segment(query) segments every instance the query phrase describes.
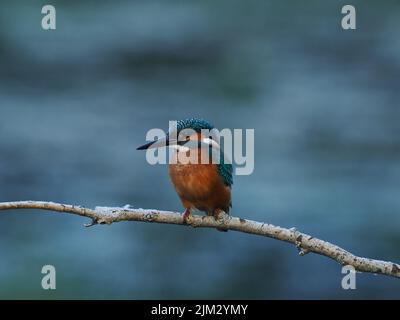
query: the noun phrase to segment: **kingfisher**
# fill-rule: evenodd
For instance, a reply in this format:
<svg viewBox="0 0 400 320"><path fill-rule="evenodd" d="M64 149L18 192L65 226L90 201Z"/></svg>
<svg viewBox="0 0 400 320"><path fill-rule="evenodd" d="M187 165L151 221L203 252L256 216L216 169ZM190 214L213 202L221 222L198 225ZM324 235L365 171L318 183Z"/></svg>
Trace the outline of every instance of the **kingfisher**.
<svg viewBox="0 0 400 320"><path fill-rule="evenodd" d="M168 170L170 179L179 197L184 208L183 218L186 224L194 209L204 212L209 216L213 216L216 220L220 215L223 212L229 215L229 211L232 206L231 197L231 190L233 182L232 171L232 164L228 161L221 148L218 134L215 133L214 127L208 120L193 118L181 120L176 122L176 127L170 128L165 137L160 138L141 146L136 150L146 150L152 148L170 147L175 151L172 156L172 161L169 162ZM209 161L200 161L206 155ZM204 132L212 132L207 137ZM227 231L222 229L217 229L221 231Z"/></svg>

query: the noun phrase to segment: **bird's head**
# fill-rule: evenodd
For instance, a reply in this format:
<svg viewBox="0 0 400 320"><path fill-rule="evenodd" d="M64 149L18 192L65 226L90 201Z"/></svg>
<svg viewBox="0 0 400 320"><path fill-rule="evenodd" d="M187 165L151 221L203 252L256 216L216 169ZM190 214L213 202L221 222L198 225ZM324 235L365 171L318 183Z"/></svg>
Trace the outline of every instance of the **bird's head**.
<svg viewBox="0 0 400 320"><path fill-rule="evenodd" d="M175 148L184 147L191 149L201 147L209 147L211 146L219 148L219 135L213 130L214 128L212 124L206 120L195 118L186 119L177 121L175 127L170 128L166 136L143 145L137 148L137 150L143 150L168 146L175 147ZM207 137L203 134L204 130L210 133Z"/></svg>

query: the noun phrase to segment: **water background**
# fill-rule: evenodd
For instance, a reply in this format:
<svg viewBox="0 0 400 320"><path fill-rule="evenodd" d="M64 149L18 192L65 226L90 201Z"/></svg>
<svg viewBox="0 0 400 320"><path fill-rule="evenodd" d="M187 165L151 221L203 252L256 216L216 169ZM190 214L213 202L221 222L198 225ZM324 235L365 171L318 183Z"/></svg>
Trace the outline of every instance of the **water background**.
<svg viewBox="0 0 400 320"><path fill-rule="evenodd" d="M219 128L255 128L255 170L252 175L234 177L232 215L292 227L339 245L359 255L400 262L400 222L400 36L400 5L398 1L351 1L357 10L357 31L343 31L340 26L342 1L268 1L264 0L178 1L51 1L57 10L57 31L43 31L40 26L42 1L2 1L0 18L0 201L25 200L48 200L92 207L130 205L137 207L182 211L181 204L169 181L166 166L148 166L143 153L134 149L144 143L149 128L167 128L169 120L196 117L208 118ZM400 298L400 281L392 278L370 274L357 274L357 290L341 290L341 265L324 257L311 254L299 258L296 248L283 242L239 233L130 222L84 228L85 219L71 215L25 210L0 213L0 298L156 299L161 298L254 298L258 299L295 298ZM57 291L41 290L41 269L47 263L57 268Z"/></svg>

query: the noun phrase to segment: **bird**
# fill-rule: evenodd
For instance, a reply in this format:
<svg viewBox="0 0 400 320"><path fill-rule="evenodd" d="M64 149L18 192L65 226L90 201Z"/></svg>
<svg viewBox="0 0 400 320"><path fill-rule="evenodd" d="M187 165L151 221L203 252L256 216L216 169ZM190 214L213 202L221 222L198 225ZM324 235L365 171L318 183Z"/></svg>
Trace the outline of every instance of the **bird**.
<svg viewBox="0 0 400 320"><path fill-rule="evenodd" d="M173 160L169 162L168 169L170 179L179 197L184 208L183 217L184 223L187 223L192 214L193 209L205 212L208 216L212 216L217 220L223 212L228 215L232 206L231 195L231 191L233 183L233 169L231 161L226 161L227 158L220 146L219 135L213 134L206 136L202 133L202 129L213 132L214 126L208 121L204 119L192 118L176 121L176 128L169 130L165 137L160 138L145 144L137 148L137 150L144 150L155 148L168 147L174 149ZM209 163L200 162L203 156L208 157ZM221 227L218 231L228 231ZM220 161L213 161L217 159Z"/></svg>

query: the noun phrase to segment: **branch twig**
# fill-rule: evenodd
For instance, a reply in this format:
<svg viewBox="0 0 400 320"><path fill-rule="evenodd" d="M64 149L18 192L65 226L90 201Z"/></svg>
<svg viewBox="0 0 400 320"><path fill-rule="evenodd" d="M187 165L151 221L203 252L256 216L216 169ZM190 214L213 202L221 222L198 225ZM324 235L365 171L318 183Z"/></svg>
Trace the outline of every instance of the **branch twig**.
<svg viewBox="0 0 400 320"><path fill-rule="evenodd" d="M288 229L264 223L223 215L217 220L213 217L194 215L185 223L181 214L175 212L146 209L133 209L128 206L122 208L114 207L97 207L94 209L90 209L79 206L69 205L50 202L30 201L19 201L17 202L6 202L0 203L0 210L23 209L38 209L47 210L64 213L68 213L90 218L93 222L85 226L91 226L95 224L109 224L122 221L131 221L152 222L170 224L183 225L187 224L193 227L216 228L220 228L268 237L294 244L299 250L299 254L302 255L311 252L325 256L334 260L343 265L352 265L357 271L381 274L400 278L400 265L396 263L359 257L334 244L321 240L300 232L294 228Z"/></svg>

